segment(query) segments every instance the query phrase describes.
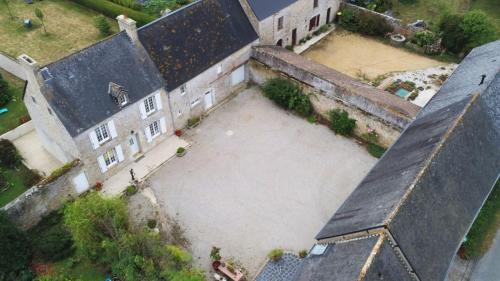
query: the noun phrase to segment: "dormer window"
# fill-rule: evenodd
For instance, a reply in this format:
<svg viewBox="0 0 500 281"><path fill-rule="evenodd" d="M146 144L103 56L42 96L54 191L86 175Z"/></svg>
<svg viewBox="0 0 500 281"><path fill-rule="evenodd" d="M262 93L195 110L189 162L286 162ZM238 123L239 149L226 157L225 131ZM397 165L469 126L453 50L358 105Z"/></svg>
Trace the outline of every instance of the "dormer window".
<svg viewBox="0 0 500 281"><path fill-rule="evenodd" d="M123 107L124 106L129 102L128 95L127 91L121 86L110 81L109 86L108 93L119 107Z"/></svg>

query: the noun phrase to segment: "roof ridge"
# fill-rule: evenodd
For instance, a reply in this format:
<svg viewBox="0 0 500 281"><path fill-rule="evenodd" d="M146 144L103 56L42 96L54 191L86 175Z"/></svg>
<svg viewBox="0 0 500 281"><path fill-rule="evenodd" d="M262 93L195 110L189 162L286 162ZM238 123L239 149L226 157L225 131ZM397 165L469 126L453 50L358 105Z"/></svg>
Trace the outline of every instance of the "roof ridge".
<svg viewBox="0 0 500 281"><path fill-rule="evenodd" d="M65 60L68 59L89 49L100 44L112 39L126 32L123 30L116 33L102 39L74 52L60 58L54 61L53 61L41 66L40 68L48 67Z"/></svg>

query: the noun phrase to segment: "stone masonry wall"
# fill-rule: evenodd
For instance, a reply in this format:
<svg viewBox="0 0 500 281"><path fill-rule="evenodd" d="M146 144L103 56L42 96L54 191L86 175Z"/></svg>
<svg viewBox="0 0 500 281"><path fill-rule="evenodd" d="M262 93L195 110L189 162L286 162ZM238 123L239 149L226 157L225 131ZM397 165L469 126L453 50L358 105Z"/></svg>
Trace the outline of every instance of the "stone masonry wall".
<svg viewBox="0 0 500 281"><path fill-rule="evenodd" d="M75 199L79 196L74 187L72 182L73 178L82 172L83 165L79 164L54 181L46 185L34 186L19 196L19 197L2 208L15 224L19 227L26 230L37 224L43 217L60 208L68 201Z"/></svg>
<svg viewBox="0 0 500 281"><path fill-rule="evenodd" d="M379 136L379 141L381 145L388 147L395 141L405 127L417 114L419 108L406 101L353 79L334 70L323 66L281 48L273 47L254 48L253 56L254 60L250 63L251 79L258 84L264 84L269 78L284 77L299 82L306 93L313 93L311 100L316 111L327 118L329 110L339 108L347 111L351 117L357 120L357 126L354 133L359 136L367 132L369 128L375 129Z"/></svg>

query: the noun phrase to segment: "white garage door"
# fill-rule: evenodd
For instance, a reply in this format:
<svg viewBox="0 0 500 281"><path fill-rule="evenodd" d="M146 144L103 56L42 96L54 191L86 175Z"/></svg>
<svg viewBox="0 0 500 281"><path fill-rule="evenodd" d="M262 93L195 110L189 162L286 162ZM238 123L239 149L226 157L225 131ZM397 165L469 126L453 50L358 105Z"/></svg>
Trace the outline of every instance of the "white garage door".
<svg viewBox="0 0 500 281"><path fill-rule="evenodd" d="M232 72L231 77L232 85L234 86L241 83L245 80L245 67L244 65L240 67Z"/></svg>
<svg viewBox="0 0 500 281"><path fill-rule="evenodd" d="M80 174L73 178L73 181L74 187L77 193L80 194L88 190L89 188L89 184L86 176L84 172L81 172Z"/></svg>

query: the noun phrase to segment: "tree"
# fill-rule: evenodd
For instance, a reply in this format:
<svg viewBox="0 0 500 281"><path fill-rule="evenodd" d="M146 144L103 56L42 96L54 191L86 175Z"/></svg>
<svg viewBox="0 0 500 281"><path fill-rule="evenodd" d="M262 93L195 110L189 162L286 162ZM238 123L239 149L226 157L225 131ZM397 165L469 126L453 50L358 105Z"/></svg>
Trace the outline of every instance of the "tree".
<svg viewBox="0 0 500 281"><path fill-rule="evenodd" d="M107 36L111 33L110 28L111 30L111 27L107 19L103 15L99 15L99 16L94 17L93 21L94 25L100 32L100 33L103 37Z"/></svg>
<svg viewBox="0 0 500 281"><path fill-rule="evenodd" d="M0 212L0 280L10 281L17 280L27 280L20 277L32 276L29 267L32 254L30 244L26 234L14 225L4 212Z"/></svg>
<svg viewBox="0 0 500 281"><path fill-rule="evenodd" d="M9 103L12 98L11 92L10 91L9 86L7 82L0 73L0 107L2 107Z"/></svg>
<svg viewBox="0 0 500 281"><path fill-rule="evenodd" d="M11 19L12 21L14 18L14 17L11 10L9 5L8 0L2 0L2 1L6 7L8 12Z"/></svg>
<svg viewBox="0 0 500 281"><path fill-rule="evenodd" d="M456 54L461 53L466 43L466 39L464 35L460 26L463 18L461 15L453 14L445 14L441 19L439 26L439 30L441 31L442 35L442 43L445 48L451 52Z"/></svg>
<svg viewBox="0 0 500 281"><path fill-rule="evenodd" d="M467 37L466 51L469 51L476 47L490 42L495 40L496 30L494 24L488 16L482 11L477 10L473 10L465 14L460 24L460 27L464 35L466 39Z"/></svg>
<svg viewBox="0 0 500 281"><path fill-rule="evenodd" d="M36 17L41 20L42 24L42 25L44 29L45 34L47 34L47 32L44 22L44 15L42 11L38 8L35 8L34 12L35 12Z"/></svg>

